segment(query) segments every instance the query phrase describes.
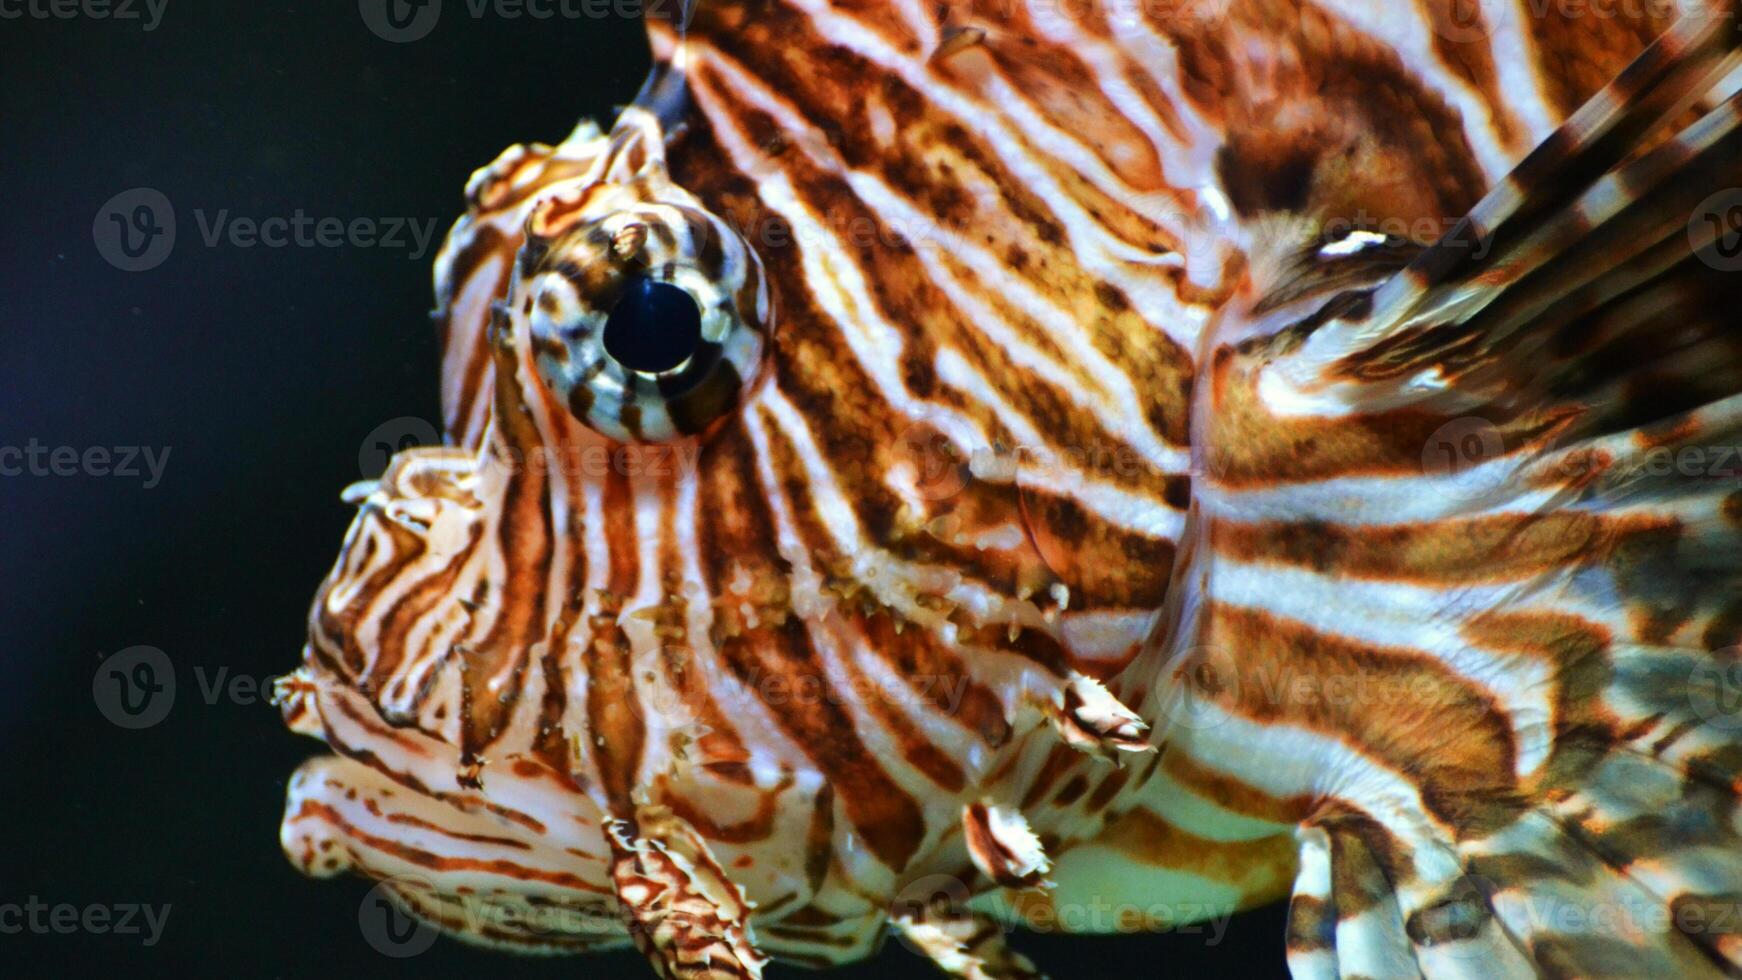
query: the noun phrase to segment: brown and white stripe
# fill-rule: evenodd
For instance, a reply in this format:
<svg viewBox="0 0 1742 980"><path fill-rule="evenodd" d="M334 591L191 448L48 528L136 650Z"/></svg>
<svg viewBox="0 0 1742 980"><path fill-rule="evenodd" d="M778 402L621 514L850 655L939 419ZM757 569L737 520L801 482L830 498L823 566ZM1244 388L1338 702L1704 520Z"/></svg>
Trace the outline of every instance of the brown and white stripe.
<svg viewBox="0 0 1742 980"><path fill-rule="evenodd" d="M894 913L919 944L968 943L957 969L1022 969L979 930L897 912L933 884L979 912L1080 932L1164 927L1296 894L1290 960L1300 972L1352 975L1516 965L1520 889L1519 857L1562 846L1552 827L1605 848L1591 875L1661 837L1615 829L1644 804L1617 793L1633 750L1677 771L1733 770L1734 744L1645 698L1635 674L1694 667L1742 636L1730 578L1694 588L1689 555L1727 547L1742 497L1624 483L1659 450L1706 446L1738 426L1726 365L1674 426L1648 437L1614 385L1645 375L1602 369L1574 319L1518 340L1570 291L1583 319L1612 318L1598 355L1627 355L1672 385L1730 344L1696 269L1626 266L1671 309L1702 309L1687 363L1601 283L1618 262L1567 228L1610 226L1644 182L1674 181L1673 156L1710 159L1731 135L1722 114L1602 184L1545 192L1636 122L1648 82L1681 114L1733 47L1733 32L1691 19L1618 83L1598 93L1673 17L1578 22L1530 2L1361 4L1236 0L1092 4L704 0L684 29L649 23L664 103L635 109L609 134L587 124L559 146L516 146L478 174L436 269L448 449L412 450L354 497L361 512L314 607L305 667L284 684L286 716L341 754L307 765L290 792L285 847L306 871L394 877L401 900L455 932L499 945L578 948L634 937L693 975L752 975L758 949L812 965L866 956ZM670 191L714 230L729 299L765 344L727 411L679 434L603 424L550 384L531 292L539 270L594 267L574 237L524 234L545 209ZM530 934L511 916L467 922L480 900L585 911L607 906L623 925ZM721 914L675 936L650 927L618 886L659 872L650 902L712 897ZM1440 472L1423 455L1476 416L1499 452ZM1478 281L1498 299L1474 331L1399 314L1429 301L1451 309ZM1430 244L1472 208L1490 263L1475 269ZM1551 245L1584 277L1557 293L1535 278ZM1070 914L1097 903L1136 911L1103 922ZM1055 887L1033 896L1039 845ZM1470 899L1471 862L1499 886Z"/></svg>

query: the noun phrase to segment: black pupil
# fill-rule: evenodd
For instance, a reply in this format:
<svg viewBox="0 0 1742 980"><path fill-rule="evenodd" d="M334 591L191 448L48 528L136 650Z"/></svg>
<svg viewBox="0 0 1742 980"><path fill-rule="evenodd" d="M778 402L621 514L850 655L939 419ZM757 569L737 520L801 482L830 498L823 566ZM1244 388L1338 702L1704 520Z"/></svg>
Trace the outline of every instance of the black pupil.
<svg viewBox="0 0 1742 980"><path fill-rule="evenodd" d="M701 341L701 321L699 308L693 298L683 288L637 275L629 278L607 320L603 338L606 352L629 370L659 374L677 367L693 354Z"/></svg>

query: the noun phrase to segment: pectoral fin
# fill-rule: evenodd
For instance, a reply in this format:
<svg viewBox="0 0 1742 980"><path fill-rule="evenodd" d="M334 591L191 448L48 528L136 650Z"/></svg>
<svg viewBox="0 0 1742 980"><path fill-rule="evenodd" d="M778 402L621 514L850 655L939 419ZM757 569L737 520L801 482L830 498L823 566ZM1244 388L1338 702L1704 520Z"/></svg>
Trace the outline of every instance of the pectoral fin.
<svg viewBox="0 0 1742 980"><path fill-rule="evenodd" d="M611 875L632 938L661 977L676 980L752 980L760 977L766 958L754 946L749 919L752 906L693 829L664 807L642 806L634 822L618 819L607 820L605 830L612 852Z"/></svg>
<svg viewBox="0 0 1742 980"><path fill-rule="evenodd" d="M1537 149L1444 240L1424 249L1379 239L1330 244L1286 284L1258 284L1249 303L1228 312L1206 357L1194 416L1202 471L1167 641L1175 697L1196 702L1161 734L1171 750L1216 763L1271 797L1305 802L1289 938L1289 962L1297 977L1693 976L1742 973L1742 714L1736 711L1742 626L1742 360L1742 275L1724 261L1738 229L1697 217L1742 183L1742 101L1719 87L1739 61L1734 3L1685 19ZM1221 650L1237 669L1214 686L1191 686L1192 667ZM1407 261L1374 261L1369 282L1345 274L1367 249ZM1311 288L1314 262L1342 270ZM1659 138L1690 113L1699 121Z"/></svg>

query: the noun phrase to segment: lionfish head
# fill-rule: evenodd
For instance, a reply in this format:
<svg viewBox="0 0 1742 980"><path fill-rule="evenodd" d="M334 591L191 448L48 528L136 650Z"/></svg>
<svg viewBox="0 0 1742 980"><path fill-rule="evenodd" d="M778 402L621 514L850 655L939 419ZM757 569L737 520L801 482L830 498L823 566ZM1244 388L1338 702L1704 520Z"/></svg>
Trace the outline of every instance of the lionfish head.
<svg viewBox="0 0 1742 980"><path fill-rule="evenodd" d="M1147 726L1105 684L1136 656L1165 586L1185 498L1182 413L1145 407L1114 356L1138 357L1136 374L1163 381L1167 407L1181 407L1191 364L1176 341L1151 329L1115 287L1072 273L1060 299L1090 321L1057 334L1048 323L1022 322L999 348L971 327L964 311L1006 303L992 278L957 296L941 267L973 241L1069 270L1070 246L998 201L964 217L949 243L908 241L915 227L854 214L845 195L805 216L771 206L719 159L722 134L633 106L607 132L585 123L563 144L515 146L478 173L436 268L448 445L403 451L380 478L347 491L360 510L312 611L304 664L279 690L291 726L326 740L339 756L309 762L291 784L283 846L308 873L364 872L422 917L474 940L521 948L578 949L634 940L662 957L693 946L740 965L756 962L749 919L809 923L762 936L762 949L828 962L863 956L893 920L914 926L919 945L951 942L930 892L940 885L958 907L974 893L1036 886L1051 866L1042 842L1084 838L1100 827L1132 776L1102 760L1153 756ZM1032 823L1013 805L1044 767L1046 784L1086 784ZM569 909L583 924L527 925L530 910ZM687 901L700 918L671 917Z"/></svg>

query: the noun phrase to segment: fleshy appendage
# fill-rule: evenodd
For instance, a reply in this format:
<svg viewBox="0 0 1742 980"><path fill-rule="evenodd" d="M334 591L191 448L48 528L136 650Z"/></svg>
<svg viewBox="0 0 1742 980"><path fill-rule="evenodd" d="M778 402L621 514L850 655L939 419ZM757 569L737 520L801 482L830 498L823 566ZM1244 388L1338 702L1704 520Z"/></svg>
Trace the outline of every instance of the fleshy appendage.
<svg viewBox="0 0 1742 980"><path fill-rule="evenodd" d="M488 793L455 784L460 762L455 747L412 730L388 728L371 719L374 710L365 699L305 668L280 681L281 707L312 720L341 754L306 761L290 780L280 837L285 854L303 873L319 878L353 872L380 881L396 903L416 917L468 942L527 953L581 952L626 946L629 940L608 875L609 850L598 811L586 797L562 790L555 775L531 761L491 771Z"/></svg>

